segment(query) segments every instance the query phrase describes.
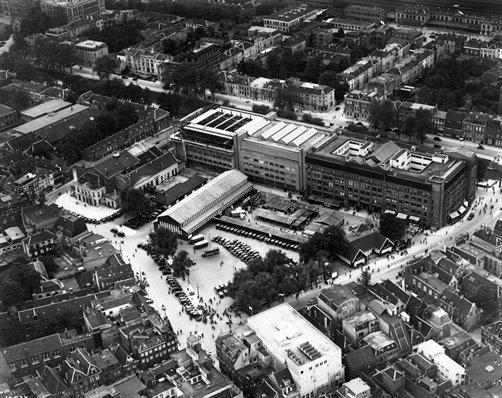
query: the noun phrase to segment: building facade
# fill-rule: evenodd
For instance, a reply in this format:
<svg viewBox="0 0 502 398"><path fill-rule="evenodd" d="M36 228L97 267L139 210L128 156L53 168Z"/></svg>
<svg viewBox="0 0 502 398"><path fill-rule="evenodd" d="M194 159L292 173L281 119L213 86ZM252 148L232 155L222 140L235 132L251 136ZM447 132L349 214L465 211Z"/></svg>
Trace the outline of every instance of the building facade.
<svg viewBox="0 0 502 398"><path fill-rule="evenodd" d="M108 55L108 47L106 43L97 41L89 40L85 40L87 41L80 42L75 45L75 52L76 56L84 66L94 67L98 58Z"/></svg>

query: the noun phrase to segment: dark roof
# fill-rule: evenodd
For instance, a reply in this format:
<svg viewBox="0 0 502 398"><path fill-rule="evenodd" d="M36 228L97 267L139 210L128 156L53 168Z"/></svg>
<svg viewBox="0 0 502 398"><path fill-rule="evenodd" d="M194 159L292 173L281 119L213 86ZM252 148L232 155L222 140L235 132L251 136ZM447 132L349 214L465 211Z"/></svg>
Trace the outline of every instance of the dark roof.
<svg viewBox="0 0 502 398"><path fill-rule="evenodd" d="M336 284L331 287L327 289L323 289L320 294L320 296L324 296L327 300L337 306L340 306L348 300L353 299L357 299L357 296L344 286Z"/></svg>
<svg viewBox="0 0 502 398"><path fill-rule="evenodd" d="M371 368L375 365L377 361L375 355L371 346L367 345L363 347L353 351L346 354L345 359L346 364L349 369L350 375L354 377L363 371L367 370Z"/></svg>
<svg viewBox="0 0 502 398"><path fill-rule="evenodd" d="M346 252L343 256L348 259L350 262L354 262L361 255L365 257L365 255L363 251L354 245L350 242L346 245Z"/></svg>
<svg viewBox="0 0 502 398"><path fill-rule="evenodd" d="M49 205L41 204L34 204L27 207L23 208L22 212L24 217L29 219L33 223L37 224L46 220L58 217L61 213L61 209L54 204Z"/></svg>
<svg viewBox="0 0 502 398"><path fill-rule="evenodd" d="M448 305L452 306L456 309L457 315L462 316L467 316L472 308L473 304L472 302L449 289L445 289L441 295L441 300Z"/></svg>
<svg viewBox="0 0 502 398"><path fill-rule="evenodd" d="M460 265L451 260L447 258L442 258L437 262L437 267L451 274L455 274L458 270L460 267Z"/></svg>
<svg viewBox="0 0 502 398"><path fill-rule="evenodd" d="M108 323L108 321L104 314L100 311L96 309L92 308L87 308L84 312L84 317L88 320L86 321L90 324L91 328L95 328L104 325Z"/></svg>
<svg viewBox="0 0 502 398"><path fill-rule="evenodd" d="M93 166L94 170L100 173L103 177L107 178L111 178L125 171L129 168L139 163L139 159L135 156L126 151L124 151L119 154L114 155L106 159L101 161Z"/></svg>
<svg viewBox="0 0 502 398"><path fill-rule="evenodd" d="M450 273L441 268L434 265L432 265L430 271L431 274L435 276L442 281L447 284L450 284L454 278L454 276Z"/></svg>
<svg viewBox="0 0 502 398"><path fill-rule="evenodd" d="M393 282L387 279L386 279L380 284L384 287L406 305L407 304L410 297L410 295L404 290Z"/></svg>
<svg viewBox="0 0 502 398"><path fill-rule="evenodd" d="M29 246L39 244L45 242L52 239L56 239L58 237L53 233L49 231L45 230L43 231L37 232L30 236L25 240L25 243Z"/></svg>
<svg viewBox="0 0 502 398"><path fill-rule="evenodd" d="M153 199L154 202L167 206L171 206L174 202L175 203L180 199L192 192L203 185L207 182L207 178L203 177L199 174L195 174L187 180L175 185L165 192L156 196Z"/></svg>
<svg viewBox="0 0 502 398"><path fill-rule="evenodd" d="M375 231L368 234L355 239L349 243L354 246L361 251L366 252L373 249L377 250L381 250L387 242L393 245L393 244L390 240L381 234L380 232Z"/></svg>
<svg viewBox="0 0 502 398"><path fill-rule="evenodd" d="M88 230L87 229L87 226L83 217L81 216L76 216L72 214L63 213L59 217L56 223L56 229L62 231L64 237L73 238Z"/></svg>
<svg viewBox="0 0 502 398"><path fill-rule="evenodd" d="M22 359L27 357L36 355L46 351L54 349L58 349L62 346L62 342L61 338L59 334L54 334L48 336L22 343L12 346L1 349L1 353L6 361L8 363Z"/></svg>
<svg viewBox="0 0 502 398"><path fill-rule="evenodd" d="M15 110L9 107L2 104L0 104L0 116L4 116L9 114L17 112Z"/></svg>
<svg viewBox="0 0 502 398"><path fill-rule="evenodd" d="M500 236L502 236L502 220L497 220L495 225L494 228L494 233Z"/></svg>
<svg viewBox="0 0 502 398"><path fill-rule="evenodd" d="M131 185L135 185L141 178L153 176L159 173L177 163L177 160L171 152L168 152L142 166L137 168L129 173L125 176L130 180Z"/></svg>
<svg viewBox="0 0 502 398"><path fill-rule="evenodd" d="M380 298L395 305L397 305L399 301L399 298L385 288L382 284L378 283L374 283L376 284L372 284L370 288L372 292L373 293Z"/></svg>

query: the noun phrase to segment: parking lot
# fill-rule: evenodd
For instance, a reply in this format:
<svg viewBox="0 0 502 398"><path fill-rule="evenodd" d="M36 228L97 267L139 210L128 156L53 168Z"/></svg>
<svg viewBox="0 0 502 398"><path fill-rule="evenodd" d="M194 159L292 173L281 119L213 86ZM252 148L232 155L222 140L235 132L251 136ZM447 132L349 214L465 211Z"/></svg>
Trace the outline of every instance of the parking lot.
<svg viewBox="0 0 502 398"><path fill-rule="evenodd" d="M178 283L194 308L201 306L213 314L212 318L214 322L197 320L186 311L187 305L183 305L175 295L173 290L152 257L136 245L147 242L148 234L154 229L151 222L136 230L122 226L125 218L121 217L113 221L100 224L88 224L88 229L109 239L116 248L120 250L124 259L131 264L133 270L138 277L145 280L148 284L146 290L149 297L153 300L153 304L160 314L168 317L174 329L179 335L180 343L184 345L188 334L195 333L202 337L203 346L214 355L214 340L223 331L227 331L245 319L233 313L226 313L232 302L230 297L221 297L216 289L225 285L232 280L234 272L245 267L245 263L222 245L212 240L215 236L220 236L229 242L236 240L249 247L263 256L271 249L283 250L293 261L298 261L298 253L290 250L280 249L279 247L255 240L251 237L237 235L227 231L216 229L216 224L211 224L199 232L209 243L208 247L195 251L194 246L185 241L179 241L178 250L186 250L195 263L190 269L190 276L184 280L177 278ZM219 254L203 258L203 251L219 247ZM111 229L124 233L123 237L115 236Z"/></svg>

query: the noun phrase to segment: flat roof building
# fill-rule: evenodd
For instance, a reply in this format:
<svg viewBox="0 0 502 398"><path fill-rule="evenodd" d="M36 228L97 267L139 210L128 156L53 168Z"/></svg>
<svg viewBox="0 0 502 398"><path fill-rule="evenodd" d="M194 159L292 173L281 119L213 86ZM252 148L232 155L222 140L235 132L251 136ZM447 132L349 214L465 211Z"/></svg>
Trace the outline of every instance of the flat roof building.
<svg viewBox="0 0 502 398"><path fill-rule="evenodd" d="M304 161L306 149L317 148L329 138L328 130L307 124L257 114L228 108L218 108L203 111L189 121L180 131L171 137L175 144L177 159L185 159L190 167L220 171L236 168L246 174L252 181L283 189L299 191L305 186L304 173Z"/></svg>
<svg viewBox="0 0 502 398"><path fill-rule="evenodd" d="M311 8L305 4L300 4L300 5L287 8L287 9L277 11L263 18L264 27L276 29L282 32L289 32L292 27L307 19L312 19L324 11L325 10L315 9Z"/></svg>
<svg viewBox="0 0 502 398"><path fill-rule="evenodd" d="M441 227L458 218L458 210L474 199L477 163L474 153L461 153L454 151L445 153L400 144L390 141L383 143L350 136L340 135L325 145L320 150L307 152L305 161L307 189L310 195L324 201L343 202L346 207L357 206L380 212L392 212L400 218L410 218L430 226Z"/></svg>
<svg viewBox="0 0 502 398"><path fill-rule="evenodd" d="M52 113L57 112L70 106L72 104L69 102L67 102L60 99L54 99L49 101L48 101L32 107L26 109L20 112L21 118L26 122L46 115Z"/></svg>
<svg viewBox="0 0 502 398"><path fill-rule="evenodd" d="M74 48L75 48L75 53L77 57L82 64L86 66L95 66L97 59L98 59L109 54L108 45L103 42L91 40L86 40L76 44Z"/></svg>
<svg viewBox="0 0 502 398"><path fill-rule="evenodd" d="M157 227L164 227L179 235L186 237L200 229L209 221L217 215L221 215L223 211L248 193L252 189L252 185L244 174L237 170L231 170L223 173L209 182L174 205L158 216L157 221Z"/></svg>
<svg viewBox="0 0 502 398"><path fill-rule="evenodd" d="M318 330L287 303L279 305L248 318L247 324L262 341L265 348L269 352L278 368L287 367L298 388L300 397L315 397L339 385L344 379L344 367L341 361L341 349L327 337Z"/></svg>

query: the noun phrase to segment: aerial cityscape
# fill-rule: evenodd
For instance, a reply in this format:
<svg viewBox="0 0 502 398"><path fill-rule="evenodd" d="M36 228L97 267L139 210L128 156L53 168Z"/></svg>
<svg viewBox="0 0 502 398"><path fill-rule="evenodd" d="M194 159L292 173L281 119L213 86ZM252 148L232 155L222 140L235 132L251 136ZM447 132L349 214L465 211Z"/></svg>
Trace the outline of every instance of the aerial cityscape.
<svg viewBox="0 0 502 398"><path fill-rule="evenodd" d="M502 398L502 0L5 0L0 2L0 398Z"/></svg>

